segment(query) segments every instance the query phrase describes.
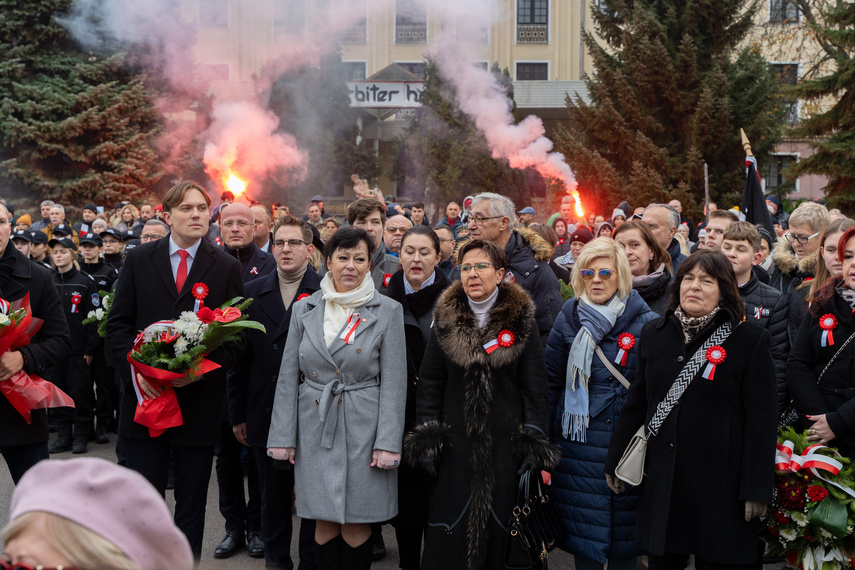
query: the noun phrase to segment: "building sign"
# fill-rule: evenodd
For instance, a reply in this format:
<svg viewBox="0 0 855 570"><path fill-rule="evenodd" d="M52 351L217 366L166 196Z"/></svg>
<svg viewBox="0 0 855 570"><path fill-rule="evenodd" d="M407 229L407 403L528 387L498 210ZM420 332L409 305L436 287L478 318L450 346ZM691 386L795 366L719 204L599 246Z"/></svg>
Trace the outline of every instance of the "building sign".
<svg viewBox="0 0 855 570"><path fill-rule="evenodd" d="M423 103L424 82L380 82L367 80L347 82L351 107L372 108L412 108L421 107Z"/></svg>

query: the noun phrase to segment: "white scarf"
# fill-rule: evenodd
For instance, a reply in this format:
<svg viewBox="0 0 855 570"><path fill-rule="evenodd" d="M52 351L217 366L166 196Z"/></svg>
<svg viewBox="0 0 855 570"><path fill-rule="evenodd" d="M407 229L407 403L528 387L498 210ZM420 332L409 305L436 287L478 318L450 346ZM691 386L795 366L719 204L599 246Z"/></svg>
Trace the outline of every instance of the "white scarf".
<svg viewBox="0 0 855 570"><path fill-rule="evenodd" d="M342 292L337 292L334 285L331 272L327 272L323 277L320 284L325 302L324 317L324 339L327 347L329 347L342 329L355 308L362 306L371 300L376 292L371 274L367 272L360 285L353 290Z"/></svg>

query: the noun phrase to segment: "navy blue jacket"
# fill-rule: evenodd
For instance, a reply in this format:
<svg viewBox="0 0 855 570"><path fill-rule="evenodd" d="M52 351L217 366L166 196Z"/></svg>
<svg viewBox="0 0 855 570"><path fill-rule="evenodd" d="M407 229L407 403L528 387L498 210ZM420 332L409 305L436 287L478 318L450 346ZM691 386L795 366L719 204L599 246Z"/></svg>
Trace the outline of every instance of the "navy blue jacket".
<svg viewBox="0 0 855 570"><path fill-rule="evenodd" d="M549 384L549 400L551 439L561 450L561 461L552 473L551 493L569 535L559 547L575 555L580 555L604 564L609 557L630 557L640 554L635 545L636 512L638 497L638 489L630 488L623 495L615 496L606 485L604 469L611 437L628 391L611 374L598 358L594 356L589 384L589 422L585 444L564 439L561 428L569 351L581 327L577 309L578 297L567 302L556 319L545 350L545 358ZM628 299L625 311L617 320L611 332L605 336L600 345L607 358L614 364L618 351L616 340L621 333L628 332L636 338L636 345L629 351L626 366L615 365L628 381L632 382L635 374L641 332L644 324L658 317L633 289Z"/></svg>

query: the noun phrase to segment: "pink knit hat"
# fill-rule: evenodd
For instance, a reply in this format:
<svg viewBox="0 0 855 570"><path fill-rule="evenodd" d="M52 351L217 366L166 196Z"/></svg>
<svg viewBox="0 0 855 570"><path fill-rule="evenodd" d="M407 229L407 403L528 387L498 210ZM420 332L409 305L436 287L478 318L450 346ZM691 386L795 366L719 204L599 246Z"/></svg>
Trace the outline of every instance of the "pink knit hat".
<svg viewBox="0 0 855 570"><path fill-rule="evenodd" d="M65 460L49 460L41 461L24 474L11 497L10 521L27 512L39 511L57 515L73 521L103 537L115 545L144 570L193 569L194 561L188 541L175 525L164 500L147 480L137 473L99 458L77 458Z"/></svg>

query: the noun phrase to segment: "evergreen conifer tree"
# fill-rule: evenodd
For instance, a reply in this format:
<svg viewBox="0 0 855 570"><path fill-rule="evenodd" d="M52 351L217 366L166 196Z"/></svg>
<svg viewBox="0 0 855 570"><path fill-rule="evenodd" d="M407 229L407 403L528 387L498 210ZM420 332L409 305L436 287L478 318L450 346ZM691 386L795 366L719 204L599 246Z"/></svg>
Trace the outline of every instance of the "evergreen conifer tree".
<svg viewBox="0 0 855 570"><path fill-rule="evenodd" d="M698 0L690 3L677 0L604 0L593 3L593 16L602 45L589 33L584 40L593 57L594 75L586 78L592 103L568 99L569 120L557 130L556 149L563 153L579 180L583 203L601 213L625 199L635 206L678 198L687 212L701 213L704 193L703 163L709 165L711 197L723 207L741 203L741 192L744 185L744 154L738 130L744 128L758 157L764 157L780 138L780 113L775 113L775 86L771 70L758 52L738 48L751 26L755 3L749 0Z"/></svg>

